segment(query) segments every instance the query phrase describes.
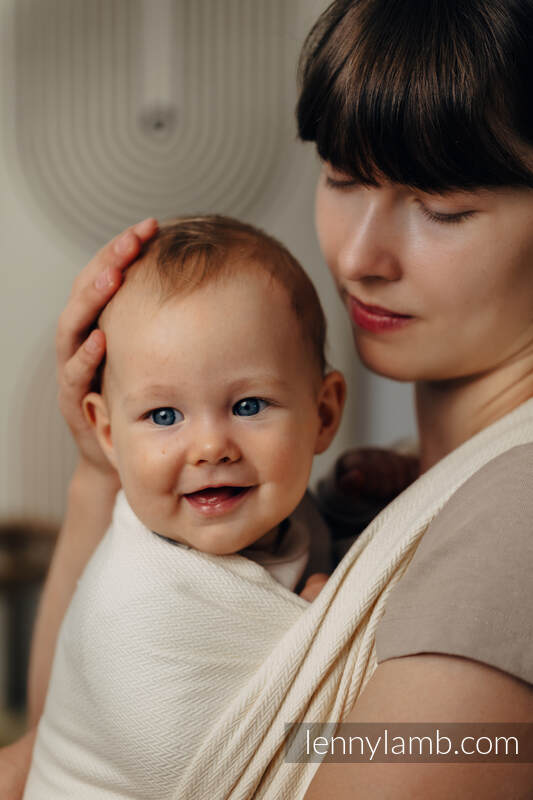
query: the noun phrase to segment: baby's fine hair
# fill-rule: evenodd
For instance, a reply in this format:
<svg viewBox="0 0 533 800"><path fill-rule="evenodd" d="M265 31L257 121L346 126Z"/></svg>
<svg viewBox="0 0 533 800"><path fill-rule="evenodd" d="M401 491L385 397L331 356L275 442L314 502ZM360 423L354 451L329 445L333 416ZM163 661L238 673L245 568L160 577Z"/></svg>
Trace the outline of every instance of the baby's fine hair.
<svg viewBox="0 0 533 800"><path fill-rule="evenodd" d="M128 271L127 282L141 280L158 292L161 303L177 295L190 293L216 280L234 274L244 274L253 270L260 270L286 289L292 309L301 327L303 337L323 377L326 370L325 344L326 340L326 319L316 290L304 269L284 245L274 238L252 225L221 215L178 217L163 224L154 238L147 243L139 261ZM272 325L276 325L276 309L272 308Z"/></svg>

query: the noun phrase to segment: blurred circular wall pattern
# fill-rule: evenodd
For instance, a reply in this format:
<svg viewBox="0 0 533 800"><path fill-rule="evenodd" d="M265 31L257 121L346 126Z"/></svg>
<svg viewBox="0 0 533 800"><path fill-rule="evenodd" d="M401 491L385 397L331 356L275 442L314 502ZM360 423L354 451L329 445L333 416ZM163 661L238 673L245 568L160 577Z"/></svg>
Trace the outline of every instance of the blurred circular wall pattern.
<svg viewBox="0 0 533 800"><path fill-rule="evenodd" d="M53 223L85 245L100 244L133 221L151 215L161 219L177 213L217 212L247 217L256 205L276 202L295 136L293 117L297 0L38 0L16 0L15 7L15 121L17 156L31 193Z"/></svg>

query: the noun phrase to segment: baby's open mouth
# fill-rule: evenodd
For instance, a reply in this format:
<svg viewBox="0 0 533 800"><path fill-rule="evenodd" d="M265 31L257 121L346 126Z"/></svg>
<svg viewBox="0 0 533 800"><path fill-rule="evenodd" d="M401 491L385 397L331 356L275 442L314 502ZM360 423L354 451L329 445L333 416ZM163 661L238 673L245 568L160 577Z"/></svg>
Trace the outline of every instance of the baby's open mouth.
<svg viewBox="0 0 533 800"><path fill-rule="evenodd" d="M228 513L237 508L247 495L253 490L254 486L214 486L212 487L206 487L198 491L182 495L183 497L193 509L203 517L214 517Z"/></svg>
<svg viewBox="0 0 533 800"><path fill-rule="evenodd" d="M207 503L225 500L243 493L251 487L227 486L219 486L217 487L208 487L201 490L184 495L187 498L193 498L199 501L203 501Z"/></svg>

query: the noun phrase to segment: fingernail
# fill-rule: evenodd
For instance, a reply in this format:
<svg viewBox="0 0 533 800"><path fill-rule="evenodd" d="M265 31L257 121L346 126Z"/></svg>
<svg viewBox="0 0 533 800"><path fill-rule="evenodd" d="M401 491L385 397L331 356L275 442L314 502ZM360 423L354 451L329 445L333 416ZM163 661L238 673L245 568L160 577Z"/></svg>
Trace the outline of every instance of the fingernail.
<svg viewBox="0 0 533 800"><path fill-rule="evenodd" d="M143 236L148 234L157 226L157 222L154 218L150 217L136 224L133 229L135 233L142 237Z"/></svg>
<svg viewBox="0 0 533 800"><path fill-rule="evenodd" d="M89 337L84 344L84 348L87 352L92 353L96 353L100 348L98 340L98 336L93 332Z"/></svg>
<svg viewBox="0 0 533 800"><path fill-rule="evenodd" d="M116 251L121 255L127 255L133 249L135 242L134 236L129 231L119 238L115 246Z"/></svg>
<svg viewBox="0 0 533 800"><path fill-rule="evenodd" d="M111 271L108 269L103 272L99 274L95 281L95 287L99 290L106 289L113 285L113 279Z"/></svg>

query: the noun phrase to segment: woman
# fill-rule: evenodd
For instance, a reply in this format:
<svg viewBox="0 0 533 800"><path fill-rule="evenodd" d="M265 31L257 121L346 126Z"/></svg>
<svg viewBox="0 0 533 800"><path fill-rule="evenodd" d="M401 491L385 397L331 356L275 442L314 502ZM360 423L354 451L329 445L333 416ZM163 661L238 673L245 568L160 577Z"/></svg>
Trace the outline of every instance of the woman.
<svg viewBox="0 0 533 800"><path fill-rule="evenodd" d="M533 398L533 120L528 97L532 80L533 3L525 0L401 0L337 0L320 20L305 48L298 118L301 138L314 141L325 164L317 191L317 226L322 249L352 319L356 348L367 367L391 378L414 381L422 473L428 471L464 443ZM390 599L377 638L378 666L345 721L359 722L525 722L533 718L530 587L533 443L504 452L465 482L427 529L424 539ZM71 485L67 514L45 590L35 636L30 681L31 723L36 724L42 709L57 629L80 573L105 529L118 485L83 418L80 404L106 348L102 332L84 333L120 284L121 273L156 229L155 220L145 220L105 247L80 274L59 324L57 342L61 408L80 447L80 461ZM533 780L530 766L477 764L438 766L370 763L320 766L305 798L528 797ZM16 752L21 761L32 745L30 735ZM504 648L500 640L510 625L515 630Z"/></svg>

